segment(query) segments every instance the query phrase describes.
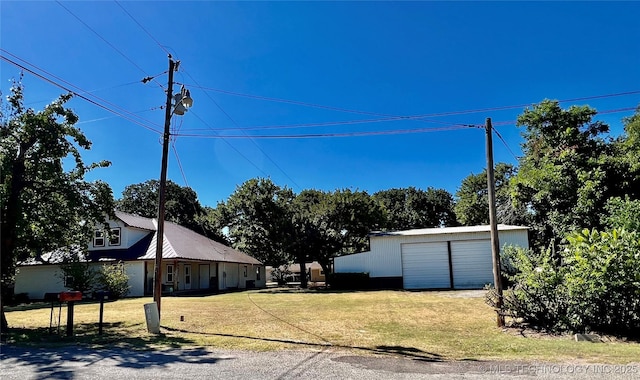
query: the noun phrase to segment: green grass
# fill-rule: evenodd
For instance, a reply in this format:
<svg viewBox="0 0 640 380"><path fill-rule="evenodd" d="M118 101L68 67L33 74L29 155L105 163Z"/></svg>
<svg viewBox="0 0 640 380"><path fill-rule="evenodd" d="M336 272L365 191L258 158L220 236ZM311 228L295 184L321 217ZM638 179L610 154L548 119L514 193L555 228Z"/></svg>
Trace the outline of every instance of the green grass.
<svg viewBox="0 0 640 380"><path fill-rule="evenodd" d="M127 299L106 303L104 310L104 335L97 335L98 303L80 303L75 307L75 336L70 338L49 334L50 309L48 305L9 309L7 319L14 330L9 338L17 343L38 345L78 343L96 346L159 347L178 347L209 346L219 348L251 350L312 349L327 349L328 345L338 349L355 350L361 353L392 353L432 360L513 360L566 362L627 363L637 361L640 356L640 344L624 342L597 343L575 342L570 336L552 337L542 335L531 337L520 336L515 329L500 329L495 326L495 314L482 298L467 298L451 297L454 292L415 292L393 291L357 292L268 291L264 290L233 293L201 297L163 297L162 302L162 336L147 334L143 304L153 302L151 298ZM66 311L63 306L61 333L65 331Z"/></svg>

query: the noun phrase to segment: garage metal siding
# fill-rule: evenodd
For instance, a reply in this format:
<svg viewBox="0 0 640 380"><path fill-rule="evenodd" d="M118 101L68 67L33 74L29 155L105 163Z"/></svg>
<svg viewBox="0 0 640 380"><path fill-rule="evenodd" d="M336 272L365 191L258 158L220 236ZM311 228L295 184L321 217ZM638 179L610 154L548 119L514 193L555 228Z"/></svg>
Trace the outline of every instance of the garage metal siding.
<svg viewBox="0 0 640 380"><path fill-rule="evenodd" d="M454 289L475 289L482 288L487 284L493 283L493 268L491 244L491 240L471 240L467 241L455 241L451 242L451 247L453 274Z"/></svg>
<svg viewBox="0 0 640 380"><path fill-rule="evenodd" d="M448 250L446 242L431 242L429 243L410 243L401 245L403 277L403 285L405 289L450 288Z"/></svg>

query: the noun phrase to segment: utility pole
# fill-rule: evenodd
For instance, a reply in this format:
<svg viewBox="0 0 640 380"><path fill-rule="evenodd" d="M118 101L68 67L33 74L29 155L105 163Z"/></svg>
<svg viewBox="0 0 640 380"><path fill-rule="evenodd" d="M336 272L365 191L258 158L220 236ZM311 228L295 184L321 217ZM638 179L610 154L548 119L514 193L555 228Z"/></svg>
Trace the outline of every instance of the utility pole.
<svg viewBox="0 0 640 380"><path fill-rule="evenodd" d="M157 234L154 279L154 302L156 302L158 310L158 316L160 319L161 307L162 275L162 260L165 210L165 192L168 161L168 150L170 138L170 122L172 114L173 80L173 75L176 63L173 60L171 55L169 55L168 87L167 92L167 98L165 112L165 121L163 139L163 145L161 171L159 189L159 199L157 225Z"/></svg>
<svg viewBox="0 0 640 380"><path fill-rule="evenodd" d="M503 327L505 323L503 314L501 314L503 302L503 296L501 280L500 259L500 247L497 226L495 189L494 168L493 155L492 132L492 125L491 118L487 118L485 127L486 135L487 178L488 192L489 213L493 268L494 284L498 298L496 303L497 315L497 327Z"/></svg>

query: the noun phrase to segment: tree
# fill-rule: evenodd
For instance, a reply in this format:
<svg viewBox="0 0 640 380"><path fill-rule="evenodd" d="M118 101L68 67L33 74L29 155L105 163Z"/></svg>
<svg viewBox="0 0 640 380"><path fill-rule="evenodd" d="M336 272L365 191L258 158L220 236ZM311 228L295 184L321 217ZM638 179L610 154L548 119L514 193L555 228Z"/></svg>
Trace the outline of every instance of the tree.
<svg viewBox="0 0 640 380"><path fill-rule="evenodd" d="M0 162L1 244L1 288L0 307L2 311L2 329L7 328L3 300L9 296L15 273L16 263L30 257L42 258L43 253L55 251L70 251L85 248L96 225L103 223L106 215L113 215L113 199L111 190L107 184L101 181L89 182L84 180L85 174L95 168L109 166L107 161L86 165L81 158L81 150L89 150L92 144L75 125L78 119L72 110L63 107L72 95L63 95L39 112L24 107L23 87L20 82L14 82L7 103L2 104L0 132Z"/></svg>
<svg viewBox="0 0 640 380"><path fill-rule="evenodd" d="M412 187L407 188L383 190L375 193L373 197L376 201L380 203L385 211L385 220L382 224L384 229L391 230L401 230L455 225L456 221L453 198L450 193L443 189L436 189L429 187L426 191Z"/></svg>
<svg viewBox="0 0 640 380"><path fill-rule="evenodd" d="M487 174L486 169L481 174L471 174L464 178L455 196L456 197L455 212L459 222L464 225L489 225L488 191L487 184ZM512 165L504 163L498 163L495 168L494 174L496 194L497 217L498 223L509 224L519 224L526 223L527 213L523 207L517 207L511 197L509 183L510 179L515 175L516 170Z"/></svg>
<svg viewBox="0 0 640 380"><path fill-rule="evenodd" d="M598 228L604 205L609 197L625 195L631 188L629 181L619 182L626 164L616 161L615 145L601 136L608 131L608 126L601 121L592 121L597 111L587 106L573 106L565 110L561 109L557 101L546 100L526 110L518 118L517 125L524 128L523 154L518 172L512 179L514 199L523 207L531 211L532 223L542 244L550 244L555 248L569 231L585 228Z"/></svg>
<svg viewBox="0 0 640 380"><path fill-rule="evenodd" d="M188 187L183 187L170 180L166 183L165 220L171 221L198 232L202 232L203 229L199 221L205 213L203 208L199 202L195 191ZM130 185L125 188L122 194L122 198L117 201L117 206L119 210L130 213L149 218L157 218L158 213L159 191L159 181L155 180L149 180L142 183Z"/></svg>
<svg viewBox="0 0 640 380"><path fill-rule="evenodd" d="M289 261L289 252L290 232L292 228L291 205L294 195L290 189L277 186L270 179L258 178L249 180L236 188L226 202L219 203L213 216L218 219L215 224L224 228L228 228L228 237L233 247L246 253L268 265L277 267Z"/></svg>
<svg viewBox="0 0 640 380"><path fill-rule="evenodd" d="M368 235L371 231L380 229L384 215L381 207L367 192L346 189L318 195L318 202L308 202L311 206L309 212L310 221L314 235L309 256L321 265L327 277L331 274L330 262L333 257L351 253L361 252L368 248Z"/></svg>
<svg viewBox="0 0 640 380"><path fill-rule="evenodd" d="M607 214L603 216L603 224L610 229L633 231L640 233L640 200L632 200L628 197L624 199L618 197L610 198L605 206Z"/></svg>

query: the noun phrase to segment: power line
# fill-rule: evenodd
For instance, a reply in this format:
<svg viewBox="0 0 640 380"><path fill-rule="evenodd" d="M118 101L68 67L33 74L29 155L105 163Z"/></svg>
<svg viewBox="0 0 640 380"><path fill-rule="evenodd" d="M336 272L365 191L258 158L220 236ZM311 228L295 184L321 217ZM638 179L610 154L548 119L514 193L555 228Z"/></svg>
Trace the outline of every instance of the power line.
<svg viewBox="0 0 640 380"><path fill-rule="evenodd" d="M137 21L135 17L130 13L116 0L116 2L125 13L148 35L166 54L171 55L165 47L144 27L141 23ZM269 161L271 161L276 167L281 172L297 187L301 190L302 189L280 166L258 145L255 141L251 139L254 144ZM207 92L204 92L207 96L222 113L237 127L239 127L237 123ZM259 167L243 155L241 155L267 176ZM188 72L184 71L189 77L192 81L197 82ZM226 143L239 153L241 153L228 142Z"/></svg>
<svg viewBox="0 0 640 380"><path fill-rule="evenodd" d="M515 154L502 136L498 131L498 130L493 127L492 128L492 129L496 134L501 141L514 158L517 162L518 161L518 157Z"/></svg>
<svg viewBox="0 0 640 380"><path fill-rule="evenodd" d="M632 111L636 110L639 107L636 106L632 107L628 107L609 110L599 111L598 110L595 116L603 114L608 114L625 112ZM497 122L493 123L493 126L505 126L516 125L518 121L514 120L509 120L511 121L505 121Z"/></svg>
<svg viewBox="0 0 640 380"><path fill-rule="evenodd" d="M114 50L129 62L150 78L157 84L158 84L160 88L164 90L164 87L160 83L156 81L154 77L149 76L145 70L143 69L120 50L90 26L86 23L78 16L60 2L60 1L56 0L56 3L64 9L71 15L75 18L87 28L91 31L99 38Z"/></svg>
<svg viewBox="0 0 640 380"><path fill-rule="evenodd" d="M38 76L57 86L82 98L87 99L81 94L87 94L88 92L69 82L23 59L9 52L4 49L0 48L0 50L25 64L30 66L55 79L77 90L78 91L74 91L62 86L58 83L41 75ZM91 94L92 97L117 109L120 109L120 111L130 115L152 125L160 126L159 125L143 118L117 105L95 95ZM35 75L34 71L28 69L24 66L17 63L5 57L2 58L11 63L24 70L26 70Z"/></svg>
<svg viewBox="0 0 640 380"><path fill-rule="evenodd" d="M359 124L388 122L405 120L405 117L397 117L373 119L363 119L327 122L307 123L284 125L251 126L249 127L223 128L216 128L215 131L227 131L238 130L242 131L253 130L286 129L318 127ZM456 123L432 120L420 120L429 123L440 124L448 126L463 125L459 123ZM199 129L187 129L190 131L195 131Z"/></svg>
<svg viewBox="0 0 640 380"><path fill-rule="evenodd" d="M105 110L121 117L129 121L139 125L146 129L150 130L156 133L161 134L159 130L153 128L131 117L126 115L126 113L137 116L129 111L124 110L125 114L114 110L71 89L26 67L0 54L0 58L13 65L35 76L80 98ZM153 124L155 124L141 118L139 118ZM7 52L5 50L0 48L3 52ZM39 69L42 71L46 73L46 71ZM117 108L119 107L111 104ZM78 88L72 85L70 86ZM106 101L102 100L107 103Z"/></svg>
<svg viewBox="0 0 640 380"><path fill-rule="evenodd" d="M171 53L162 45L160 43L157 39L155 39L153 35L140 23L127 11L119 1L115 0L115 2L132 20L150 37L167 55L171 55Z"/></svg>
<svg viewBox="0 0 640 380"><path fill-rule="evenodd" d="M222 139L227 145L243 158L253 166L266 177L270 176L256 164L251 160L247 157L239 150L228 141L223 137L225 136L216 136ZM203 119L193 112L193 110L189 110L190 113L204 124L208 126L209 124Z"/></svg>
<svg viewBox="0 0 640 380"><path fill-rule="evenodd" d="M282 173L289 179L289 181L299 189L297 190L302 190L302 187L295 181L269 156L257 143L253 138L248 135L243 131L243 132L270 162ZM207 96L222 113L238 128L240 128L238 124L235 119L230 116L206 91L205 93ZM186 71L185 72L192 81L197 82L191 75L191 74Z"/></svg>
<svg viewBox="0 0 640 380"><path fill-rule="evenodd" d="M286 135L215 135L193 134L178 134L178 136L183 137L208 138L222 138L226 139L230 138L237 139L247 138L258 139L298 139L321 138L350 137L358 137L367 136L386 135L409 134L419 133L436 132L456 130L472 128L476 128L476 126L470 125L453 125L455 126L430 128L422 128L397 130L369 131L354 132L332 133L304 134Z"/></svg>
<svg viewBox="0 0 640 380"><path fill-rule="evenodd" d="M201 86L197 84L183 84L190 87L201 89L205 91L212 91L225 94L242 97L281 103L293 104L307 107L318 108L343 112L376 116L381 116L400 119L421 119L431 117L436 117L478 113L493 111L498 111L531 106L536 103L529 103L465 110L453 111L425 114L401 116L375 112L356 110L347 108L323 105L294 100L243 93L209 87ZM582 97L570 98L557 101L562 103L616 97L638 94L640 94L640 90L634 90L623 92L613 93Z"/></svg>

